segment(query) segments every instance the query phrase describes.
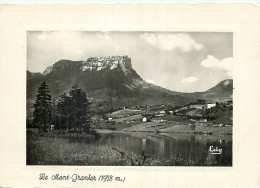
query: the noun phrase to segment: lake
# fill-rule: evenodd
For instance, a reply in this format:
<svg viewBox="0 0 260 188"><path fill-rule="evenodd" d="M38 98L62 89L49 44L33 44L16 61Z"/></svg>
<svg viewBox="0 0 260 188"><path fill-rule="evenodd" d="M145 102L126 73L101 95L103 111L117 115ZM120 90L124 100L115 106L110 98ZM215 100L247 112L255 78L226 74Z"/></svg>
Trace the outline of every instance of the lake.
<svg viewBox="0 0 260 188"><path fill-rule="evenodd" d="M101 136L100 140L95 141L94 145L99 146L103 146L114 147L139 154L143 152L147 155L156 155L160 158L168 158L174 155L181 155L183 158L193 160L199 160L203 159L208 158L212 160L222 162L229 165L227 166L232 166L232 136L230 135L221 136L217 135L196 135L180 133L153 133L127 132L104 130L96 130ZM213 150L217 148L222 150L221 154ZM211 151L209 151L211 146Z"/></svg>

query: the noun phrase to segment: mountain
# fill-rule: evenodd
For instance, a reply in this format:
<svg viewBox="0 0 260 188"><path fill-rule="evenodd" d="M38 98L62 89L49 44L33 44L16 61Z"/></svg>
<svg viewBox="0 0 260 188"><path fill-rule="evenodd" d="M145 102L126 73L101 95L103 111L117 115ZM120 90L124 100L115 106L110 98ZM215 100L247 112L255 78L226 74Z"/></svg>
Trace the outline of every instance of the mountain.
<svg viewBox="0 0 260 188"><path fill-rule="evenodd" d="M27 104L29 109L32 109L32 105L35 99L38 87L44 80L49 86L52 97L58 99L60 95L65 92L68 93L72 86L76 84L85 91L92 102L94 109L100 109L121 106L151 105L162 104L180 105L188 101L194 100L198 98L209 99L213 100L229 98L232 94L233 85L232 80L223 81L216 86L204 92L192 93L183 93L171 91L149 83L143 80L132 67L131 58L127 56L111 56L109 57L92 57L84 61L61 60L46 69L43 73L32 73L27 70Z"/></svg>
<svg viewBox="0 0 260 188"><path fill-rule="evenodd" d="M205 99L206 101L214 103L218 101L223 101L228 100L233 98L233 80L231 79L227 79L222 81L215 86L203 92L199 92L183 94L185 96L189 98Z"/></svg>
<svg viewBox="0 0 260 188"><path fill-rule="evenodd" d="M202 93L202 98L207 99L214 99L214 101L220 101L228 99L232 99L233 97L233 81L232 79L228 79L223 81L222 81L219 83L214 87Z"/></svg>

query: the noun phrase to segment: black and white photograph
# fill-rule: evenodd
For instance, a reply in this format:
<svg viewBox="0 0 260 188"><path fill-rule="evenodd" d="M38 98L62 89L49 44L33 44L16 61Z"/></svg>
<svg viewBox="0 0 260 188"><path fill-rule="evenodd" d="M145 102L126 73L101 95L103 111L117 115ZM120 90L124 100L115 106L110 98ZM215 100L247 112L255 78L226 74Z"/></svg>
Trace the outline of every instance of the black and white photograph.
<svg viewBox="0 0 260 188"><path fill-rule="evenodd" d="M163 31L27 31L27 50L26 94L26 165L101 166L215 166L232 167L233 151L232 147L233 137L233 32L197 32Z"/></svg>

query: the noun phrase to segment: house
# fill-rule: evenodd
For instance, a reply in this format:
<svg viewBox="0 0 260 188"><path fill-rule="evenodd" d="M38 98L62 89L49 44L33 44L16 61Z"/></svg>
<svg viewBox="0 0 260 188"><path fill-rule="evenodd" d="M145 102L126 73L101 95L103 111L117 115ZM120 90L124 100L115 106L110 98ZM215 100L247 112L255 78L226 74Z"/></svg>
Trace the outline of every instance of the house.
<svg viewBox="0 0 260 188"><path fill-rule="evenodd" d="M162 111L160 111L154 116L157 117L162 117L166 115L166 113L163 109Z"/></svg>
<svg viewBox="0 0 260 188"><path fill-rule="evenodd" d="M200 122L207 122L207 119L200 119L199 123Z"/></svg>
<svg viewBox="0 0 260 188"><path fill-rule="evenodd" d="M163 117L165 115L163 114L156 114L155 118L156 117Z"/></svg>
<svg viewBox="0 0 260 188"><path fill-rule="evenodd" d="M54 125L51 125L50 128L51 131L54 130Z"/></svg>
<svg viewBox="0 0 260 188"><path fill-rule="evenodd" d="M150 122L151 120L147 117L143 117L142 122Z"/></svg>
<svg viewBox="0 0 260 188"><path fill-rule="evenodd" d="M192 108L197 109L202 109L206 107L206 105L204 104L194 104L189 106L192 110Z"/></svg>
<svg viewBox="0 0 260 188"><path fill-rule="evenodd" d="M165 110L159 112L159 114L161 114L165 115L167 113L164 111Z"/></svg>
<svg viewBox="0 0 260 188"><path fill-rule="evenodd" d="M170 115L173 115L173 111L169 111Z"/></svg>
<svg viewBox="0 0 260 188"><path fill-rule="evenodd" d="M208 103L207 106L207 108L211 108L216 106L216 103Z"/></svg>

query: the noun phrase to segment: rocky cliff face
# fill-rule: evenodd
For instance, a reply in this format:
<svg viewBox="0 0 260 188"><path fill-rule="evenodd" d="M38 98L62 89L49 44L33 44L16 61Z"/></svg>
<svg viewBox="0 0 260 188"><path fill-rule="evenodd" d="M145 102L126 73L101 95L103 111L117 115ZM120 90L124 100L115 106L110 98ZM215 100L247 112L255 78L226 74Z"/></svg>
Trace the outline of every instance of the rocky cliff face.
<svg viewBox="0 0 260 188"><path fill-rule="evenodd" d="M36 77L34 73L27 72L27 99L34 99L36 94L37 89L41 82L45 80L50 87L51 93L54 97L59 97L62 93L66 92L75 84L77 84L86 91L88 95L92 97L96 96L99 91L109 92L110 96L119 97L123 97L127 95L127 97L132 97L137 96L141 97L142 93L152 87L156 88L158 87L144 81L136 72L132 67L131 60L128 56L111 56L107 57L92 57L87 59L87 61L82 61L60 60L53 65L49 67L41 74L36 74Z"/></svg>
<svg viewBox="0 0 260 188"><path fill-rule="evenodd" d="M76 84L84 90L85 90L88 96L96 106L128 106L143 105L166 104L177 105L186 103L197 98L215 100L220 100L232 97L232 91L233 85L232 80L224 81L215 87L205 92L193 93L188 94L171 91L155 85L148 83L141 78L132 67L131 60L128 56L112 56L108 57L92 57L84 61L61 60L46 69L43 73L32 73L27 70L27 104L31 107L36 97L37 89L44 80L49 86L52 97L58 99L61 94L66 93Z"/></svg>
<svg viewBox="0 0 260 188"><path fill-rule="evenodd" d="M108 57L92 57L84 61L61 60L49 67L41 74L37 73L37 74L27 71L27 103L30 109L36 97L38 87L44 80L49 86L52 97L58 99L60 95L65 92L68 93L72 86L76 84L84 90L85 90L87 94L94 106L128 106L169 103L179 102L178 97L168 90L152 84L148 83L141 78L132 67L131 60L128 56L112 56Z"/></svg>
<svg viewBox="0 0 260 188"><path fill-rule="evenodd" d="M131 60L128 56L112 56L110 57L93 57L89 58L86 62L82 62L82 69L83 71L88 70L92 70L99 71L104 69L108 69L112 70L120 66L123 71L125 72L132 69Z"/></svg>
<svg viewBox="0 0 260 188"><path fill-rule="evenodd" d="M126 74L130 71L131 72L132 67L131 62L131 58L130 58L127 56L111 56L107 57L92 57L88 59L86 60L88 61L76 61L78 62L66 60L61 60L54 64L54 65L47 67L45 71L44 70L43 75L47 75L53 71L59 71L60 69L64 69L69 67L70 65L68 64L72 63L77 64L81 71L100 71L104 69L112 70L120 67L125 74Z"/></svg>

